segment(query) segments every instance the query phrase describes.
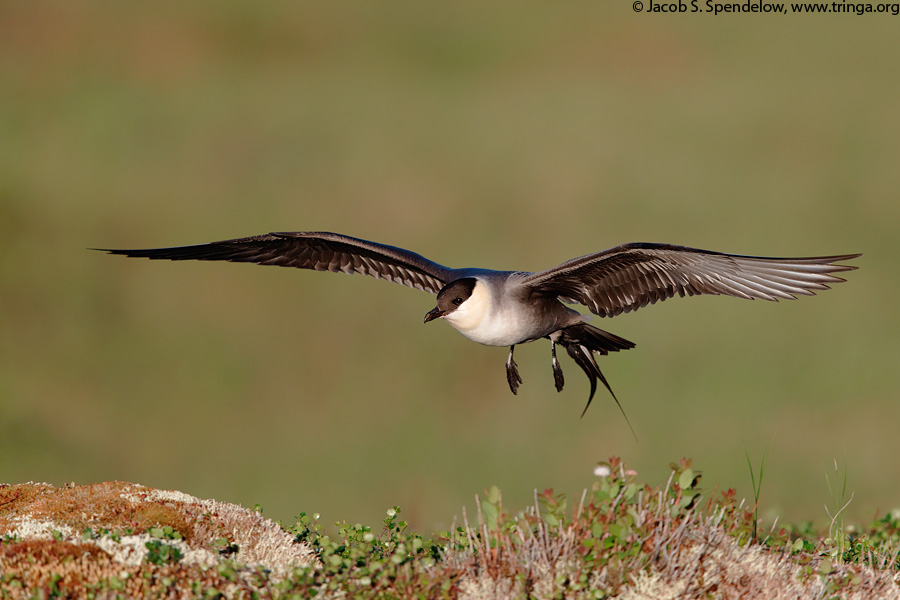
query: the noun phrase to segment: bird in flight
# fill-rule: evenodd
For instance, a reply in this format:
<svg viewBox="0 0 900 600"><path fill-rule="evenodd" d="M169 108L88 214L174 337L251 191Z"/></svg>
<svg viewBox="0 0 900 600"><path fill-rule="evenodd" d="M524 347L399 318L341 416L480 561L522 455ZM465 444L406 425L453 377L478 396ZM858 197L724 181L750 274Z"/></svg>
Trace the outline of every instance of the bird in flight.
<svg viewBox="0 0 900 600"><path fill-rule="evenodd" d="M469 339L485 345L510 347L505 367L509 386L514 395L522 382L513 354L516 345L544 338L550 339L552 369L557 391L563 390L564 378L555 349L561 345L590 380L590 395L582 415L587 412L600 380L621 409L621 405L598 366L594 355L635 348L635 343L586 323L591 318L565 305L581 304L599 317L612 317L679 295L719 295L775 301L813 294L843 280L833 274L858 268L838 263L856 258L861 254L798 258L777 258L736 255L660 243L631 243L573 259L541 272L499 271L480 268L448 268L408 250L329 232L282 232L188 246L146 249L97 249L113 254L152 259L230 261L334 272L357 273L391 281L437 295L436 306L424 316L425 323L442 318Z"/></svg>

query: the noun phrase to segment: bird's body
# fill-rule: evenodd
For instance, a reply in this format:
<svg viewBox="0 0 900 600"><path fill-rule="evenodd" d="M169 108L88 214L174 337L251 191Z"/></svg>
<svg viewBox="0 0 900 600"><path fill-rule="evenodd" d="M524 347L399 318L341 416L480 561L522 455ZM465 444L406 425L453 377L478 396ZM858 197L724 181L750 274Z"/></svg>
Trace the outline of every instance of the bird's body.
<svg viewBox="0 0 900 600"><path fill-rule="evenodd" d="M580 303L600 317L611 317L678 295L712 294L764 300L795 299L797 295L809 295L844 280L832 274L857 268L836 263L861 256L857 254L802 258L772 258L727 254L665 244L643 243L627 244L577 258L541 272L499 271L477 268L450 269L407 250L338 234L323 232L287 232L181 247L129 250L105 250L113 254L169 260L219 260L362 274L385 279L437 295L437 306L425 316L425 323L441 317L469 339L490 346L508 346L507 379L514 394L521 380L512 354L515 345L543 338L551 339L552 365L557 391L563 390L564 379L556 355L556 345L562 345L591 380L590 405L599 379L613 394L593 355L634 348L634 343L588 324L589 318L563 303Z"/></svg>
<svg viewBox="0 0 900 600"><path fill-rule="evenodd" d="M468 339L488 346L509 346L539 339L565 327L584 322L589 318L562 304L558 299L549 297L532 297L529 289L521 284L524 273L480 270L476 273L468 276L476 281L470 296L455 310L442 317Z"/></svg>

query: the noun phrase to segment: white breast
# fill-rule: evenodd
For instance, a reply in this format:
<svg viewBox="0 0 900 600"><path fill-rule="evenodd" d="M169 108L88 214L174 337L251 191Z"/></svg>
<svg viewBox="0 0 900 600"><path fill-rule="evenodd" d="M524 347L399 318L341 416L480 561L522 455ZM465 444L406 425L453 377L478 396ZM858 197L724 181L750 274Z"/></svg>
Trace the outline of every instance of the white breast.
<svg viewBox="0 0 900 600"><path fill-rule="evenodd" d="M482 344L494 346L508 346L539 337L547 333L538 331L539 324L534 322L530 312L519 302L493 295L487 285L478 280L470 297L454 311L443 318L468 339Z"/></svg>

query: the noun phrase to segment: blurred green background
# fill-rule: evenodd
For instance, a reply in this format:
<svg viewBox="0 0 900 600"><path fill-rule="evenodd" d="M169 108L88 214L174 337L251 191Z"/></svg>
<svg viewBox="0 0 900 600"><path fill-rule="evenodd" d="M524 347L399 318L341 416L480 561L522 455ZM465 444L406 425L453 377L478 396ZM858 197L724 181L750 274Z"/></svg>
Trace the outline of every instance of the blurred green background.
<svg viewBox="0 0 900 600"><path fill-rule="evenodd" d="M744 448L756 463L771 442L762 500L765 515L824 523L832 501L824 475L846 465L852 520L900 507L900 358L897 272L900 171L900 51L895 18L883 15L636 15L627 1L565 3L399 2L284 3L212 2L5 2L0 5L0 481L91 482L122 479L253 506L287 522L301 511L374 524L396 503L417 531L437 531L481 490L497 483L511 509L529 504L534 487L579 495L597 461L619 454L648 482L664 481L669 461L690 456L712 484L752 495ZM516 354L525 384L511 396L503 373L506 350L475 345L441 322L422 326L433 297L372 279L221 263L168 263L110 257L85 248L183 245L284 230L327 230L410 248L446 265L534 270L627 241L660 241L736 253L789 256L865 252L849 282L819 296L779 304L710 297L676 300L597 324L639 345L600 363L634 424L639 442L603 390L582 420L588 381L568 357L561 358L568 382L563 394L554 392L547 342L521 346Z"/></svg>

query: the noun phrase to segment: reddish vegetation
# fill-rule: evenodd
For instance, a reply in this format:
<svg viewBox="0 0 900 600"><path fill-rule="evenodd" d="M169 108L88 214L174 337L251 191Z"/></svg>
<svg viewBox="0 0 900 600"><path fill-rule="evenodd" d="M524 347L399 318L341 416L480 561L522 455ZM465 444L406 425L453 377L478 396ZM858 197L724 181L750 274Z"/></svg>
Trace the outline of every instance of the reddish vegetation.
<svg viewBox="0 0 900 600"><path fill-rule="evenodd" d="M201 590L228 589L232 595L259 589L259 581L276 580L293 566L309 565L314 559L308 547L296 543L278 525L255 512L241 507L121 482L109 482L92 485L57 488L47 484L0 485L0 534L5 538L0 547L0 583L4 597L27 598L42 590L48 595L80 596L93 589L98 596L122 594L128 597L155 597L195 595ZM148 546L164 551L155 556ZM165 553L177 551L178 560Z"/></svg>

